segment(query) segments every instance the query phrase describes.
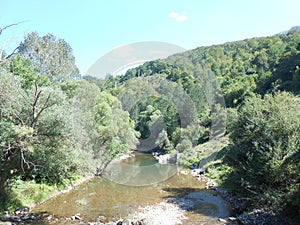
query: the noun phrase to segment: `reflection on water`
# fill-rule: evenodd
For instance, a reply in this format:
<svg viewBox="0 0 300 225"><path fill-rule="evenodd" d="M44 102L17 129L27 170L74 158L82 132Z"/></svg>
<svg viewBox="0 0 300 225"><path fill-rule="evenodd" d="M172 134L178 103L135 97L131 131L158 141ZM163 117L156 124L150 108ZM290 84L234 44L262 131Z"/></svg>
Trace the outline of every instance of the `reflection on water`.
<svg viewBox="0 0 300 225"><path fill-rule="evenodd" d="M125 185L134 186L141 186L150 185L154 184L159 183L168 179L177 173L177 166L174 164L159 164L151 154L136 153L134 157L129 158L120 162L116 162L109 165L104 176L108 179L114 182Z"/></svg>
<svg viewBox="0 0 300 225"><path fill-rule="evenodd" d="M115 220L133 213L140 207L161 202L170 197L174 198L178 197L178 201L191 201L193 204L186 213L190 222L202 221L212 217L228 216L229 213L224 203L219 197L211 195L207 192L203 191L205 184L198 181L190 175L177 175L177 172L171 176L168 174L169 168L165 167L166 174L165 177L169 176L169 179L166 179L162 182L155 182L150 185L138 186L123 185L112 181L106 178L96 177L91 181L77 187L72 191L54 198L39 206L34 210L37 212L47 212L58 217L68 217L80 213L81 217L86 221L96 221L99 216L104 216L111 220ZM135 176L130 175L129 182L133 182L133 178L136 178L135 184L137 184L139 179L143 183L152 179L152 177L157 177L157 173L163 173L163 167L158 167L155 159L151 155L139 154L137 156L126 160L109 171L117 173L117 168L121 170L126 169L131 166L142 167L148 168L140 170L136 169ZM126 179L126 175L122 174Z"/></svg>

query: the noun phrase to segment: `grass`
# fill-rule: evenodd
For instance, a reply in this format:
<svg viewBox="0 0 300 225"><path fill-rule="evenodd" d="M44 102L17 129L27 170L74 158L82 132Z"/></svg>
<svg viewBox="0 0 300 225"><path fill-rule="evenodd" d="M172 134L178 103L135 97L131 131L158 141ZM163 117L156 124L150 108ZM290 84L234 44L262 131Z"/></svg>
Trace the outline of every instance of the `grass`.
<svg viewBox="0 0 300 225"><path fill-rule="evenodd" d="M15 180L9 184L9 188L6 189L6 196L3 196L2 204L0 206L0 210L4 210L13 211L18 208L27 207L31 207L45 199L49 196L56 191L58 191L58 187L55 185L49 185L42 183L37 183L34 181L24 181L17 179L19 180Z"/></svg>
<svg viewBox="0 0 300 225"><path fill-rule="evenodd" d="M56 184L38 183L33 180L28 181L24 181L19 178L17 178L9 182L6 189L5 195L0 197L0 211L13 211L19 208L28 207L30 208L48 198L55 193L60 191L64 189L68 186L72 185L72 183L82 178L82 177L78 176L74 176L69 179L64 179L60 184Z"/></svg>

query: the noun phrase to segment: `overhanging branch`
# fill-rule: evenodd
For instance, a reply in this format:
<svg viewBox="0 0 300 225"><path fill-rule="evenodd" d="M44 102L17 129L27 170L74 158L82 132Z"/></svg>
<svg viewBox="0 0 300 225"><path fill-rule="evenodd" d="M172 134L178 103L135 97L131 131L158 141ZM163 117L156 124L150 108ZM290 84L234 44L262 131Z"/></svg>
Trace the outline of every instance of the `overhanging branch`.
<svg viewBox="0 0 300 225"><path fill-rule="evenodd" d="M22 23L26 22L28 21L22 21L20 22L14 23L6 26L2 28L0 26L0 36L2 33L2 31L10 27L18 25Z"/></svg>

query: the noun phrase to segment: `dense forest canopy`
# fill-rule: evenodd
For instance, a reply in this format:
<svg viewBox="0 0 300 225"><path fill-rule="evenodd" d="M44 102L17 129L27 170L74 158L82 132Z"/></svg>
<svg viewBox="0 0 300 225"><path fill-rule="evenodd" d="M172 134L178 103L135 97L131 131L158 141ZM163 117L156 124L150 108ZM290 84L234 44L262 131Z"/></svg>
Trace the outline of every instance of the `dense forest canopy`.
<svg viewBox="0 0 300 225"><path fill-rule="evenodd" d="M270 208L281 209L293 209L295 216L299 212L300 198L299 190L300 176L299 158L300 150L299 142L300 132L299 112L300 74L300 33L296 28L288 32L268 37L254 38L207 47L201 47L163 59L149 62L127 71L124 75L100 80L90 76L80 78L71 47L65 41L50 34L44 36L34 33L27 35L14 54L2 56L0 63L0 189L2 197L9 188L13 180L34 180L41 183L55 184L74 175L92 173L102 174L109 163L122 155L136 149L145 151L154 150L177 156L179 164L187 166L203 161L204 157L213 161L217 156L222 165L219 169L224 171L221 180L225 183L234 177L235 182L234 193L239 197L244 196L249 207L256 207L258 203ZM212 140L217 142L223 140L224 136L230 141L221 151L224 155L218 156L218 150L210 151L211 156L198 150ZM206 166L215 167L209 161ZM264 198L265 202L255 201Z"/></svg>

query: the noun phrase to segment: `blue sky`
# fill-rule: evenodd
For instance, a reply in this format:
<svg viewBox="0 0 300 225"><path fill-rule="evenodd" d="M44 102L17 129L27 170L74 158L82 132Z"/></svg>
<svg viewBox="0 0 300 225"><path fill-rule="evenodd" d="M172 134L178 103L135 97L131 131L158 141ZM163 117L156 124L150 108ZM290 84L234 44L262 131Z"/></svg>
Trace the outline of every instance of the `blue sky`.
<svg viewBox="0 0 300 225"><path fill-rule="evenodd" d="M299 0L196 0L131 0L123 1L112 0L108 1L96 0L75 1L67 0L36 1L31 0L14 0L0 2L0 27L20 21L25 22L4 31L0 38L0 47L4 45L10 48L18 45L26 33L36 31L41 35L51 33L60 38L64 39L72 46L78 67L83 75L97 59L118 46L131 43L145 41L158 41L172 43L188 49L248 38L272 35L300 24L300 17L299 12L300 4Z"/></svg>

